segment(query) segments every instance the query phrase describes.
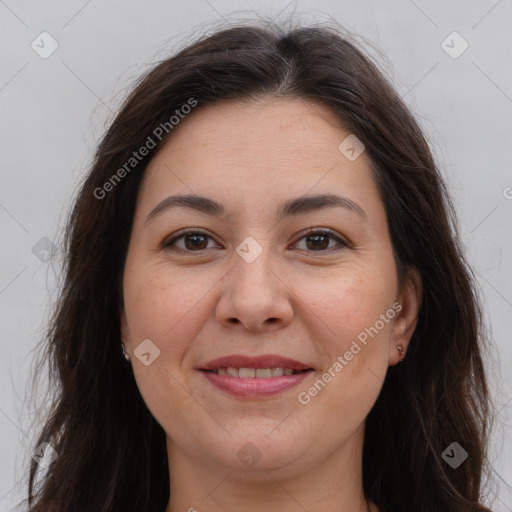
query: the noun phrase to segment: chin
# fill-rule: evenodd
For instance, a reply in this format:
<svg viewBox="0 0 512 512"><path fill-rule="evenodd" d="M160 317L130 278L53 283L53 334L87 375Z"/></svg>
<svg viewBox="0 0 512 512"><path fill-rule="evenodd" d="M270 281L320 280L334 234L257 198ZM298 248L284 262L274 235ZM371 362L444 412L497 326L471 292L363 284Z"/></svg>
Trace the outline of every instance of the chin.
<svg viewBox="0 0 512 512"><path fill-rule="evenodd" d="M279 434L271 430L276 426L275 421L272 428L252 429L248 430L242 435L233 435L219 451L217 443L213 457L218 458L219 463L250 478L269 480L266 472L281 470L291 465L307 451L307 446L302 447L298 440L304 439L304 435L293 436L288 433Z"/></svg>

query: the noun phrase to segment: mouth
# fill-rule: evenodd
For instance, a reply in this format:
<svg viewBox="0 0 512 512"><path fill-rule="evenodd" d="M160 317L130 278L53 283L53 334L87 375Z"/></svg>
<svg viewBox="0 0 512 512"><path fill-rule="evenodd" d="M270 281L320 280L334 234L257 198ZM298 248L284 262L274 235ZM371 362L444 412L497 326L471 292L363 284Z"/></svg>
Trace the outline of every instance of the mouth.
<svg viewBox="0 0 512 512"><path fill-rule="evenodd" d="M255 357L251 357L239 355L234 355L213 360L197 369L201 372L214 387L232 396L245 399L257 399L270 397L284 392L297 385L314 372L314 368L295 360L275 355L270 355Z"/></svg>
<svg viewBox="0 0 512 512"><path fill-rule="evenodd" d="M222 372L226 370L227 375L244 378L244 374L250 377L254 377L251 372L252 370L259 371L262 378L268 378L274 376L283 376L279 373L283 370L283 375L288 375L305 370L314 369L306 364L290 358L278 355L270 354L258 356L249 356L236 354L234 355L226 356L215 359L199 367L199 370Z"/></svg>
<svg viewBox="0 0 512 512"><path fill-rule="evenodd" d="M267 378L287 376L309 371L312 369L296 370L289 368L278 367L268 368L244 368L228 367L226 368L220 368L209 370L200 370L219 375L228 375L232 377L245 379L250 378L269 379Z"/></svg>

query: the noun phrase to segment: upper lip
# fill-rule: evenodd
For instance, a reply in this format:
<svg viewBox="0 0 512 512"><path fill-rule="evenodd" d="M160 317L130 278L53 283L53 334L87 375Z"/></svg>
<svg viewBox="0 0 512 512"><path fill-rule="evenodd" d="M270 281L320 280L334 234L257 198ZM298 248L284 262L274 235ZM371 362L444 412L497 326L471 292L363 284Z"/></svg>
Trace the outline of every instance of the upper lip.
<svg viewBox="0 0 512 512"><path fill-rule="evenodd" d="M233 355L221 357L213 360L199 367L200 370L215 370L219 368L277 368L290 368L297 371L311 369L311 367L299 361L278 355L268 354L259 356Z"/></svg>

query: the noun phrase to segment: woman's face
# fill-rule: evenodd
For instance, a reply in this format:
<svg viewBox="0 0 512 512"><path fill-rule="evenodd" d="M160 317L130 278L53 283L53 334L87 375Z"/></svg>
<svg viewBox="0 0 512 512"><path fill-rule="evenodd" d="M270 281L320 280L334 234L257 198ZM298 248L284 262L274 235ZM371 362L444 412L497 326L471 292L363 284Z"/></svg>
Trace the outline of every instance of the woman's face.
<svg viewBox="0 0 512 512"><path fill-rule="evenodd" d="M205 467L275 471L284 475L312 468L329 456L361 452L365 419L380 392L388 366L400 362L399 343L406 347L415 325L420 283L414 277L399 290L386 216L365 152L349 132L341 129L327 108L302 100L264 99L252 102L227 102L193 112L174 129L171 138L150 162L139 194L124 273L124 310L122 314L122 333L139 389L152 414L167 433L170 456L195 461ZM189 196L171 204L169 197ZM185 228L197 233L182 235Z"/></svg>

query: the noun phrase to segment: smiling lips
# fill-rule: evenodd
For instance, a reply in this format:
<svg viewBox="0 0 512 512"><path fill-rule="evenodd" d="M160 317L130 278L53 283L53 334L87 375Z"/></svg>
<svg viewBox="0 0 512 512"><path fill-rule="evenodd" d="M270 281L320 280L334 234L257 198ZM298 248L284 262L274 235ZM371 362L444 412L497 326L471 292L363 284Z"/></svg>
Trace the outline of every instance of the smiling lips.
<svg viewBox="0 0 512 512"><path fill-rule="evenodd" d="M272 396L294 387L313 371L313 369L298 361L275 355L268 355L256 357L251 357L240 355L234 355L216 359L199 368L209 381L218 388L236 397L251 398L262 398Z"/></svg>

